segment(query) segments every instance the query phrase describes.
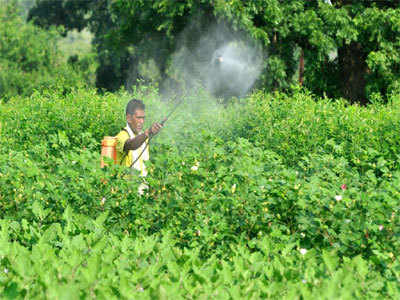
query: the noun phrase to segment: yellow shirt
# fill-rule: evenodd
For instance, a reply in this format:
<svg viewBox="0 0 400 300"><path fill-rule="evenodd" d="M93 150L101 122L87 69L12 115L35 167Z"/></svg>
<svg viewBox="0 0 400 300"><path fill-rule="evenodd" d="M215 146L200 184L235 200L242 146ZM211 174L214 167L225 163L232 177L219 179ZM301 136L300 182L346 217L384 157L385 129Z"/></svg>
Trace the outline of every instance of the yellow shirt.
<svg viewBox="0 0 400 300"><path fill-rule="evenodd" d="M148 142L147 138L144 143L136 150L129 150L127 154L123 149L126 141L130 138L129 133L125 130L121 130L116 137L117 139L116 149L117 153L117 160L118 164L125 166L130 167L133 161L137 159L137 158L142 152L145 147L146 147L143 153L140 157L132 167L139 171L142 176L147 176L147 171L144 162L149 159L149 146L146 146Z"/></svg>

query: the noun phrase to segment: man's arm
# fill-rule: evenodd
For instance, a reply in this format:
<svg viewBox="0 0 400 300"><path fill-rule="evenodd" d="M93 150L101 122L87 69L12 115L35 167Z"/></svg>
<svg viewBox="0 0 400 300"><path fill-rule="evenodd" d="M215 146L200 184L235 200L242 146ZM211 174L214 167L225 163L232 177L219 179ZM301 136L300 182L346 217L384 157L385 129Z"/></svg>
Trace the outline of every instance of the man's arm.
<svg viewBox="0 0 400 300"><path fill-rule="evenodd" d="M140 134L133 138L126 141L124 145L124 151L135 150L139 148L145 141L148 137L148 133L146 134L147 129L145 132L145 133Z"/></svg>
<svg viewBox="0 0 400 300"><path fill-rule="evenodd" d="M127 140L124 145L124 151L135 150L139 148L145 141L150 135L154 135L157 134L162 127L162 125L158 123L154 123L149 129L145 130L145 132L136 136L136 137Z"/></svg>

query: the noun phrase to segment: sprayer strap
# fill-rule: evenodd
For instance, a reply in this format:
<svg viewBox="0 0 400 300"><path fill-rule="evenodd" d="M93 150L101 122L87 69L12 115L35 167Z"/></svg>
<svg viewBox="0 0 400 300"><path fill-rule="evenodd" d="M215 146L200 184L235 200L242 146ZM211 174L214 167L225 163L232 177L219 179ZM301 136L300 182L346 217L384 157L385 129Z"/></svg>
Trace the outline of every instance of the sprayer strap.
<svg viewBox="0 0 400 300"><path fill-rule="evenodd" d="M123 151L123 156L121 158L121 162L125 159L129 152L129 150L127 151ZM126 131L124 132L128 133L128 137L129 136L129 132L124 128L122 128L122 131Z"/></svg>
<svg viewBox="0 0 400 300"><path fill-rule="evenodd" d="M148 146L151 139L151 136L146 143L145 141L146 145L145 146L139 155L132 163L130 166L131 169L132 167L141 157L145 151Z"/></svg>
<svg viewBox="0 0 400 300"><path fill-rule="evenodd" d="M139 159L141 158L148 147L149 145L149 143L152 137L152 135L149 136L144 143L146 144L136 159L130 164L129 168L132 168ZM132 151L133 150L129 150L127 151L123 151L123 155L121 159L121 162L126 158L130 151ZM128 130L125 129L127 128L122 128L122 130L128 133L129 136L129 134Z"/></svg>

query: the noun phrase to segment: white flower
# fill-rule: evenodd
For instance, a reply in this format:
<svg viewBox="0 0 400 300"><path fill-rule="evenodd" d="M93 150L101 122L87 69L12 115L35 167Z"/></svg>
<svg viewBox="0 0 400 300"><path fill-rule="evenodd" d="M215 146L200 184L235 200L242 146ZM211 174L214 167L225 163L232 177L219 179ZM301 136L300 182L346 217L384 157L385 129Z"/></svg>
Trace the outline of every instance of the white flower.
<svg viewBox="0 0 400 300"><path fill-rule="evenodd" d="M307 282L304 278L302 281L303 284L307 283Z"/></svg>
<svg viewBox="0 0 400 300"><path fill-rule="evenodd" d="M101 205L105 205L104 204L106 200L106 199L104 196L101 201Z"/></svg>
<svg viewBox="0 0 400 300"><path fill-rule="evenodd" d="M143 286L142 288L141 284L138 284L136 287L137 291L142 292L144 291Z"/></svg>
<svg viewBox="0 0 400 300"><path fill-rule="evenodd" d="M236 188L236 184L233 184L231 188L231 192L234 193L235 193Z"/></svg>
<svg viewBox="0 0 400 300"><path fill-rule="evenodd" d="M345 223L347 224L351 222L351 220L349 219L345 219Z"/></svg>
<svg viewBox="0 0 400 300"><path fill-rule="evenodd" d="M382 231L384 227L383 225L379 225L379 227L378 227L380 231Z"/></svg>
<svg viewBox="0 0 400 300"><path fill-rule="evenodd" d="M7 273L10 271L6 268L4 268L4 273L8 274Z"/></svg>
<svg viewBox="0 0 400 300"><path fill-rule="evenodd" d="M192 171L197 171L199 167L200 163L199 165L199 162L196 162L195 165L194 164L191 168Z"/></svg>
<svg viewBox="0 0 400 300"><path fill-rule="evenodd" d="M142 182L139 186L138 190L138 194L141 196L144 195L145 191L149 188L147 184L143 183Z"/></svg>
<svg viewBox="0 0 400 300"><path fill-rule="evenodd" d="M307 253L307 249L302 248L299 250L302 255L305 255Z"/></svg>
<svg viewBox="0 0 400 300"><path fill-rule="evenodd" d="M342 196L340 195L336 195L335 198L336 201L341 201L342 200Z"/></svg>
<svg viewBox="0 0 400 300"><path fill-rule="evenodd" d="M301 237L305 238L303 237L305 237L305 233L301 232L303 233L300 233Z"/></svg>

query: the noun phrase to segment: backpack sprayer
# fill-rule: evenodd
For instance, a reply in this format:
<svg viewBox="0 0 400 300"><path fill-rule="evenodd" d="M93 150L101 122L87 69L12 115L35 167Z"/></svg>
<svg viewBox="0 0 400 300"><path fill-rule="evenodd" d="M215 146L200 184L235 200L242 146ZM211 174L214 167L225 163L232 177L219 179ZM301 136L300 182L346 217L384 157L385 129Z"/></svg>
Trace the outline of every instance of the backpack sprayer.
<svg viewBox="0 0 400 300"><path fill-rule="evenodd" d="M117 154L116 147L117 141L116 137L112 136L105 136L102 141L101 146L101 168L102 168L107 165L106 164L103 159L103 157L107 157L113 160L115 165L116 163L117 165ZM183 97L181 100L177 102L173 108L169 113L159 124L164 125L168 120L171 116L183 102ZM147 148L151 140L155 135L152 134L151 133L145 146L139 155L136 159L131 165L130 167L132 167L140 158L143 154L144 152Z"/></svg>

